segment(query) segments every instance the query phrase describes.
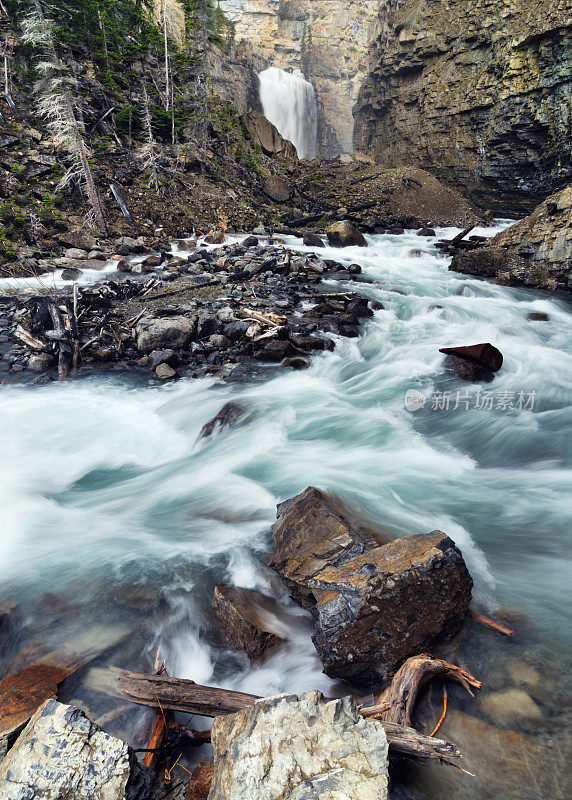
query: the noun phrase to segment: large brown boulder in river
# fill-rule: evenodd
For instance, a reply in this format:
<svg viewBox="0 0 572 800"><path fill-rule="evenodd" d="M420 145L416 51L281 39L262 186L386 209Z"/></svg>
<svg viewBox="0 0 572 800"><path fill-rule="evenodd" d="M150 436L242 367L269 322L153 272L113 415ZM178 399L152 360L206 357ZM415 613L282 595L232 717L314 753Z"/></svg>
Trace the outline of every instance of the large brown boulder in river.
<svg viewBox="0 0 572 800"><path fill-rule="evenodd" d="M272 527L275 548L270 565L284 578L293 598L305 607L311 607L316 603L308 583L325 568L342 565L354 557L374 548L387 539L382 530L365 525L358 519L337 499L313 487L309 487L297 496L278 505L277 521Z"/></svg>
<svg viewBox="0 0 572 800"><path fill-rule="evenodd" d="M393 672L409 656L430 650L440 637L455 633L460 629L471 598L472 580L460 552L451 539L440 530L431 533L404 537L365 553L340 566L326 569L310 582L315 598L316 631L313 640L328 676L343 678L353 683L367 685L374 684Z"/></svg>
<svg viewBox="0 0 572 800"><path fill-rule="evenodd" d="M360 246L366 246L367 243L364 237L357 227L351 222L347 220L343 220L339 222L336 222L329 226L326 232L330 246L337 247Z"/></svg>
<svg viewBox="0 0 572 800"><path fill-rule="evenodd" d="M430 649L441 636L453 634L460 628L471 598L472 580L460 552L450 538L440 531L406 537L383 544L383 533L364 525L354 518L340 502L310 486L298 496L278 506L278 518L273 527L275 550L271 563L284 579L293 598L311 610L315 618L316 632L313 639L327 674L364 685L377 683L391 673L409 656Z"/></svg>

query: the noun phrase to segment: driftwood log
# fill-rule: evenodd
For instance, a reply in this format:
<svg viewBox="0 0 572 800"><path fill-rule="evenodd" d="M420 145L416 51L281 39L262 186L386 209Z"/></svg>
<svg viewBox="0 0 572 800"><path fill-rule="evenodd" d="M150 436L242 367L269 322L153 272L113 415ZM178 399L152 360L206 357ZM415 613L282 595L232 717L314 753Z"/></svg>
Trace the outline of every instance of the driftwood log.
<svg viewBox="0 0 572 800"><path fill-rule="evenodd" d="M426 683L436 678L446 678L460 682L472 695L471 688L481 689L482 683L461 668L451 663L438 659L433 659L429 654L423 654L416 656L410 657L395 674L389 687L383 692L378 701L386 707L380 714L384 721L396 723L403 726L411 726L415 704L420 690Z"/></svg>
<svg viewBox="0 0 572 800"><path fill-rule="evenodd" d="M196 684L192 680L179 679L163 675L157 676L114 669L97 675L97 688L141 705L213 717L234 713L249 707L257 700L262 698L255 695ZM462 757L459 751L452 743L430 737L390 720L380 719L385 729L390 748L395 753L415 758L425 758L442 759ZM367 708L361 708L361 712L364 717L376 717L387 708L385 704Z"/></svg>

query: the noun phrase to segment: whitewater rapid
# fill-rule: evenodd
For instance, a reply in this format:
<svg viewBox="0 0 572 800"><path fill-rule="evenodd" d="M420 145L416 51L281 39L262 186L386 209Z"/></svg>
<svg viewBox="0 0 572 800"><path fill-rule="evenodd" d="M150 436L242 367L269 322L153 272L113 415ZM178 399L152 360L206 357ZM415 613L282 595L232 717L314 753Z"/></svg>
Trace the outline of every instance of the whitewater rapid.
<svg viewBox="0 0 572 800"><path fill-rule="evenodd" d="M506 607L535 619L542 645L558 659L571 644L570 605L564 600L572 578L570 554L572 467L572 318L568 301L532 291L502 287L448 271L448 261L435 250L434 241L408 232L401 236L370 236L367 248L325 249L322 256L359 264L370 283L350 284L385 306L366 322L359 339L336 338L336 350L316 356L307 372L278 372L267 382L223 383L211 379L183 380L167 386L125 376L86 379L42 387L5 386L0 393L0 435L3 445L0 488L4 532L0 540L0 595L20 598L32 633L44 625L42 636L55 646L80 627L122 624L136 631L124 665L147 667L159 647L172 675L264 694L315 688L331 693L341 690L323 675L311 643L309 620L290 607L291 644L260 667L250 668L243 657L229 653L217 636L208 614L214 584L220 581L276 593L288 602L267 564L276 504L312 485L337 493L396 536L442 529L460 546L474 579L476 604L487 612ZM439 347L489 341L504 353L504 366L488 389L494 394L493 409L473 407L477 388L444 374ZM207 440L199 438L201 428L231 399L249 408L248 418ZM412 388L424 393L428 403L414 414L405 408L405 393ZM143 615L122 602L135 589L152 609ZM451 392L450 410L431 409L435 393ZM533 408L517 409L518 393L534 394ZM470 393L470 407L453 409L458 391ZM51 627L44 619L52 613L46 592L60 599ZM514 408L495 407L501 393L512 393ZM529 312L546 312L549 321L531 321ZM300 240L288 239L289 246L303 250Z"/></svg>

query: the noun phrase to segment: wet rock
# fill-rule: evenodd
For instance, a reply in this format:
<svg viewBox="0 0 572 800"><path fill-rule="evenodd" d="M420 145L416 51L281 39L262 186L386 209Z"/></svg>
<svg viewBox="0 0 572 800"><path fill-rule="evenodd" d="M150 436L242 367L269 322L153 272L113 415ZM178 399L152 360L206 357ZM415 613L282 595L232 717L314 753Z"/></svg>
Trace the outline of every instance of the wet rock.
<svg viewBox="0 0 572 800"><path fill-rule="evenodd" d="M523 660L515 659L506 663L506 669L513 683L517 685L523 685L531 687L535 687L540 685L542 681L542 677L539 671Z"/></svg>
<svg viewBox="0 0 572 800"><path fill-rule="evenodd" d="M263 190L265 194L277 202L282 203L287 201L291 196L292 190L288 182L279 176L273 175L265 179L263 186Z"/></svg>
<svg viewBox="0 0 572 800"><path fill-rule="evenodd" d="M430 650L441 637L455 633L460 629L471 598L472 581L461 553L450 538L439 530L428 534L408 536L381 546L354 558L339 566L326 567L307 582L315 601L314 613L316 631L313 640L327 675L345 679L357 685L373 685L386 678L409 656Z"/></svg>
<svg viewBox="0 0 572 800"><path fill-rule="evenodd" d="M348 697L327 702L319 692L313 691L299 696L285 695L262 699L243 711L215 719L212 730L214 754L214 775L209 800L274 800L278 798L294 800L386 800L388 796L387 741L383 726L377 720L365 720L359 713L355 702Z"/></svg>
<svg viewBox="0 0 572 800"><path fill-rule="evenodd" d="M384 531L365 524L336 498L313 487L308 487L304 492L278 505L277 510L277 520L272 527L274 548L271 565L284 579L293 598L303 606L308 607L316 604L309 583L324 569L331 565L340 566L354 557L362 554L378 546L385 538Z"/></svg>
<svg viewBox="0 0 572 800"><path fill-rule="evenodd" d="M474 362L461 358L449 354L444 361L445 368L452 371L459 379L471 382L478 382L489 383L494 380L494 373L484 366Z"/></svg>
<svg viewBox="0 0 572 800"><path fill-rule="evenodd" d="M225 325L223 332L231 341L235 341L241 338L245 335L251 324L250 322L242 320L236 320Z"/></svg>
<svg viewBox="0 0 572 800"><path fill-rule="evenodd" d="M211 244L222 244L225 240L225 236L222 230L215 228L208 232L204 239L205 242Z"/></svg>
<svg viewBox="0 0 572 800"><path fill-rule="evenodd" d="M245 416L247 412L245 407L233 402L229 402L220 410L216 416L203 426L200 434L200 438L204 438L211 435L215 431L229 427L237 422Z"/></svg>
<svg viewBox="0 0 572 800"><path fill-rule="evenodd" d="M139 765L135 755L126 743L107 734L85 716L81 710L48 699L35 713L0 766L0 797L10 800L109 800L144 800L148 798L153 777L151 771Z"/></svg>
<svg viewBox="0 0 572 800"><path fill-rule="evenodd" d="M542 712L532 698L523 689L511 688L505 690L483 694L480 699L480 706L484 713L492 719L495 724L508 727L516 723L529 721L536 722L542 719Z"/></svg>
<svg viewBox="0 0 572 800"><path fill-rule="evenodd" d="M319 235L312 233L306 233L303 237L303 243L305 246L322 248L325 247L324 241Z"/></svg>
<svg viewBox="0 0 572 800"><path fill-rule="evenodd" d="M434 229L428 227L424 227L417 231L417 235L419 236L430 237L435 237L436 233Z"/></svg>
<svg viewBox="0 0 572 800"><path fill-rule="evenodd" d="M90 252L96 245L96 240L90 235L83 231L77 231L75 232L67 232L57 236L57 241L62 245L68 248L76 248L80 250Z"/></svg>
<svg viewBox="0 0 572 800"><path fill-rule="evenodd" d="M366 246L366 241L364 237L355 225L347 220L333 223L327 230L327 235L330 246L337 247L360 246Z"/></svg>
<svg viewBox="0 0 572 800"><path fill-rule="evenodd" d="M477 345L441 348L440 352L447 354L445 361L446 368L452 370L457 376L463 380L474 382L491 382L494 377L493 373L499 370L503 363L503 357L500 351L489 343L482 343Z"/></svg>
<svg viewBox="0 0 572 800"><path fill-rule="evenodd" d="M137 324L136 331L137 347L139 351L147 353L157 349L175 349L187 346L194 337L196 328L194 320L183 316L174 316L161 318L144 318Z"/></svg>
<svg viewBox="0 0 572 800"><path fill-rule="evenodd" d="M301 356L286 357L282 362L282 366L288 367L298 371L308 369L311 365L310 360Z"/></svg>
<svg viewBox="0 0 572 800"><path fill-rule="evenodd" d="M254 590L239 588L220 584L215 586L213 598L213 612L218 621L221 632L228 646L237 651L246 653L252 663L260 662L277 650L285 640L277 632L280 628L277 614L279 610L275 601Z"/></svg>
<svg viewBox="0 0 572 800"><path fill-rule="evenodd" d="M527 319L534 321L550 321L550 317L547 313L543 312L531 312L527 314Z"/></svg>
<svg viewBox="0 0 572 800"><path fill-rule="evenodd" d="M142 264L146 269L153 269L159 266L163 263L163 259L162 255L156 254L151 254L143 259Z"/></svg>
<svg viewBox="0 0 572 800"><path fill-rule="evenodd" d="M292 345L286 340L275 339L266 343L262 349L254 354L258 360L272 362L277 362L282 360L292 352Z"/></svg>
<svg viewBox="0 0 572 800"><path fill-rule="evenodd" d="M185 800L207 800L211 786L214 773L214 766L212 757L207 759L203 759L197 763L192 772L191 777L187 786L187 792L185 796Z"/></svg>
<svg viewBox="0 0 572 800"><path fill-rule="evenodd" d="M243 247L248 248L246 249L256 247L259 245L259 239L255 236L252 235L245 238L242 243Z"/></svg>
<svg viewBox="0 0 572 800"><path fill-rule="evenodd" d="M163 363L158 365L155 369L155 373L157 378L163 381L172 380L178 377L177 372L172 367L165 363Z"/></svg>
<svg viewBox="0 0 572 800"><path fill-rule="evenodd" d="M160 350L154 350L148 355L147 366L153 370L158 366L164 363L172 367L176 364L177 358L175 351L171 349L164 349Z"/></svg>
<svg viewBox="0 0 572 800"><path fill-rule="evenodd" d="M74 268L63 268L61 276L63 280L68 281L74 281L78 279L81 274L81 270Z"/></svg>
<svg viewBox="0 0 572 800"><path fill-rule="evenodd" d="M21 615L17 601L7 600L2 600L0 603L0 657L2 657L12 646L21 626Z"/></svg>

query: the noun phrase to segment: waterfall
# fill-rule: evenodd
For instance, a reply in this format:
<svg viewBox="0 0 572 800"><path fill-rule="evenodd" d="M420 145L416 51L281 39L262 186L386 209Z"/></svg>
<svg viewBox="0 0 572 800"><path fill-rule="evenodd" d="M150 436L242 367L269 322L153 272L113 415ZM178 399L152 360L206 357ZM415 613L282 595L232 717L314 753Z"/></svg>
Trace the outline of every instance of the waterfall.
<svg viewBox="0 0 572 800"><path fill-rule="evenodd" d="M300 158L314 158L316 154L317 122L317 109L314 89L311 83L307 81L300 70L289 72L275 67L271 67L259 73L260 85L260 99L264 114L269 121L273 123L281 135L294 144Z"/></svg>

